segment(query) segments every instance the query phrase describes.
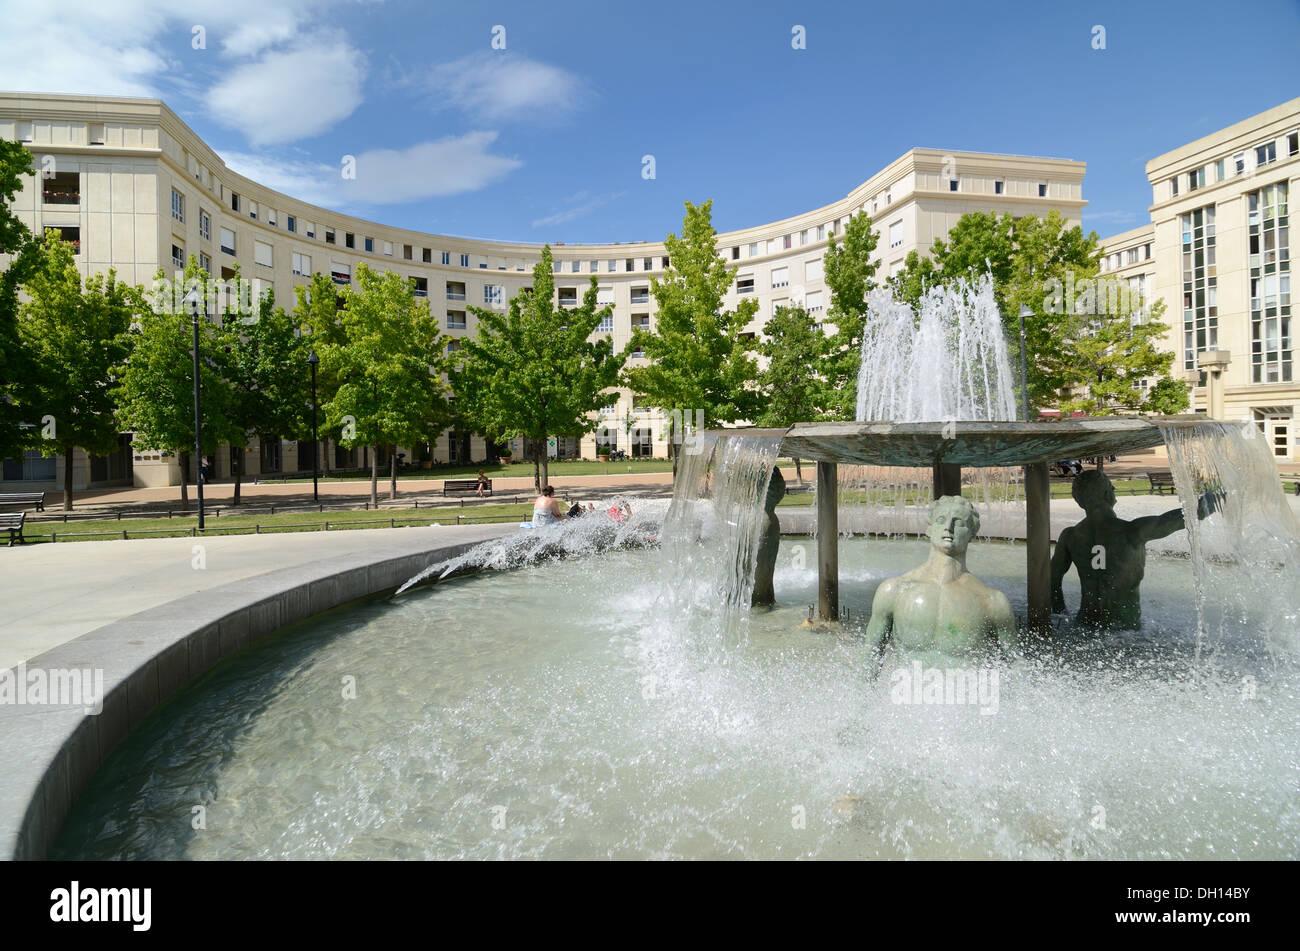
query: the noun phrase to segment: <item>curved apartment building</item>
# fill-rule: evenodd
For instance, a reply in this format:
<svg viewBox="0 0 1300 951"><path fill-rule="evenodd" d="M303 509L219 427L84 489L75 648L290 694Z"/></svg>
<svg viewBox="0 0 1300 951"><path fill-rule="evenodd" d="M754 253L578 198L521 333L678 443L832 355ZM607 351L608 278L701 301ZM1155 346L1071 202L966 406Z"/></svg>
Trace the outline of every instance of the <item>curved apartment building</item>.
<svg viewBox="0 0 1300 951"><path fill-rule="evenodd" d="M122 279L148 286L160 267L170 272L193 253L212 274L229 276L236 262L243 276L269 283L286 307L312 272L327 272L341 285L349 282L359 261L411 277L452 342L477 330L468 305L502 308L530 279L543 245L456 238L396 228L311 205L235 173L172 111L159 100L0 92L0 137L22 142L36 155L38 174L15 199L14 211L31 229L57 228L76 245L84 272L115 270ZM925 252L968 211L1042 215L1055 208L1073 224L1080 223L1085 164L1079 161L914 148L836 201L790 218L717 235L719 253L737 269L728 307L747 294L760 302L750 330L757 335L776 307L800 299L813 314L829 306L822 278L822 258L829 236L840 234L849 216L866 210L876 222L881 279L896 271L910 250ZM667 254L662 242L589 245L553 244L559 305L578 300L594 274L599 280L600 299L613 305L612 319L602 329L622 348L636 326L654 327L655 309L649 281L663 274ZM74 459L76 487L130 481L140 486L178 483L178 460L163 453L134 451L125 435L119 455L106 459ZM622 391L611 393L600 427L630 455L666 456L666 418ZM242 460L244 476L310 470L310 447L269 434L245 447L223 448L216 460L218 478L230 475L232 460ZM37 487L61 485L63 459L6 460L0 484ZM429 448L434 461L482 461L490 450L481 435L446 431ZM594 456L596 435L570 439L556 433L554 452L561 457ZM327 445L322 454L329 469L363 465L362 454Z"/></svg>

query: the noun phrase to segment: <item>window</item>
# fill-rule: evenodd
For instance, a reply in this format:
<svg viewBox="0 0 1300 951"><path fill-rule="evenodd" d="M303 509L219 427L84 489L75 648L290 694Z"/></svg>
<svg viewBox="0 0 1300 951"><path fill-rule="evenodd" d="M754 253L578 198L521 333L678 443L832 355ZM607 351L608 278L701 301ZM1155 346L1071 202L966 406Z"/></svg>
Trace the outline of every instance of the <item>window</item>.
<svg viewBox="0 0 1300 951"><path fill-rule="evenodd" d="M792 235L786 235L781 238L782 246L783 250L792 248Z"/></svg>
<svg viewBox="0 0 1300 951"><path fill-rule="evenodd" d="M233 231L224 227L220 229L220 246L222 252L233 256L236 252L235 235Z"/></svg>
<svg viewBox="0 0 1300 951"><path fill-rule="evenodd" d="M310 222L304 222L304 228L305 236L308 238L315 238L315 230L314 223Z"/></svg>
<svg viewBox="0 0 1300 951"><path fill-rule="evenodd" d="M597 333L613 333L613 314L607 314L601 318L597 328Z"/></svg>
<svg viewBox="0 0 1300 951"><path fill-rule="evenodd" d="M1234 171L1234 175L1239 175L1244 174L1246 162L1245 152L1238 152L1233 155Z"/></svg>
<svg viewBox="0 0 1300 951"><path fill-rule="evenodd" d="M736 285L736 291L738 295L746 295L753 294L755 289L754 284L754 280L752 276L737 278Z"/></svg>
<svg viewBox="0 0 1300 951"><path fill-rule="evenodd" d="M478 267L481 269L486 269L488 266L487 258L484 256L479 256ZM575 269L576 272L576 266Z"/></svg>
<svg viewBox="0 0 1300 951"><path fill-rule="evenodd" d="M374 249L374 242L372 237L364 237L363 242L364 251L367 253L373 253ZM350 242L347 246L351 247Z"/></svg>
<svg viewBox="0 0 1300 951"><path fill-rule="evenodd" d="M740 246L733 246L731 249L731 260L740 260Z"/></svg>
<svg viewBox="0 0 1300 951"><path fill-rule="evenodd" d="M448 281L445 286L446 288L445 295L447 300L460 301L466 300L466 287L464 283Z"/></svg>
<svg viewBox="0 0 1300 951"><path fill-rule="evenodd" d="M445 350L446 354L450 355L451 354L461 350L463 347L463 342L457 339L452 339L447 342Z"/></svg>
<svg viewBox="0 0 1300 951"><path fill-rule="evenodd" d="M272 227L277 226L277 214L275 210L267 208L266 214L267 224Z"/></svg>
<svg viewBox="0 0 1300 951"><path fill-rule="evenodd" d="M1300 153L1300 132L1292 132L1286 136L1288 156L1295 156Z"/></svg>
<svg viewBox="0 0 1300 951"><path fill-rule="evenodd" d="M595 274L599 272L600 260L593 260L589 262L590 273Z"/></svg>
<svg viewBox="0 0 1300 951"><path fill-rule="evenodd" d="M613 259L607 260L607 272L612 273L616 272L617 265L617 261Z"/></svg>
<svg viewBox="0 0 1300 951"><path fill-rule="evenodd" d="M759 247L758 243L750 243L748 247L748 257L753 258L759 256Z"/></svg>
<svg viewBox="0 0 1300 951"><path fill-rule="evenodd" d="M1188 190L1193 191L1204 187L1205 183L1205 168L1201 167L1188 173Z"/></svg>
<svg viewBox="0 0 1300 951"><path fill-rule="evenodd" d="M393 244L390 242L384 242L384 252L385 256L393 256L394 248Z"/></svg>
<svg viewBox="0 0 1300 951"><path fill-rule="evenodd" d="M821 311L823 308L822 300L823 296L823 291L813 291L807 293L805 297L805 309L810 313Z"/></svg>
<svg viewBox="0 0 1300 951"><path fill-rule="evenodd" d="M805 281L823 280L823 259L820 258L806 261L804 265L805 271Z"/></svg>
<svg viewBox="0 0 1300 951"><path fill-rule="evenodd" d="M469 267L469 254L462 254L459 256L460 266L463 267Z"/></svg>
<svg viewBox="0 0 1300 951"><path fill-rule="evenodd" d="M631 318L631 327L634 332L638 330L649 332L650 328L650 316L647 314L634 314Z"/></svg>
<svg viewBox="0 0 1300 951"><path fill-rule="evenodd" d="M1215 182L1221 182L1225 180L1225 160L1221 159L1216 161L1215 166Z"/></svg>
<svg viewBox="0 0 1300 951"><path fill-rule="evenodd" d="M1270 141L1256 147L1255 151L1256 161L1256 166L1259 167L1276 161L1276 141Z"/></svg>
<svg viewBox="0 0 1300 951"><path fill-rule="evenodd" d="M211 257L205 253L201 252L198 254L200 268L205 272L210 274L212 267Z"/></svg>
<svg viewBox="0 0 1300 951"><path fill-rule="evenodd" d="M1042 198L1047 196L1047 183L1038 183L1038 197Z"/></svg>
<svg viewBox="0 0 1300 951"><path fill-rule="evenodd" d="M645 286L632 287L630 293L630 303L635 304L639 304L648 303L649 299L649 288Z"/></svg>
<svg viewBox="0 0 1300 951"><path fill-rule="evenodd" d="M1004 190L1004 181L1000 180L995 180L994 184L995 188L995 194L1003 194Z"/></svg>
<svg viewBox="0 0 1300 951"><path fill-rule="evenodd" d="M643 270L648 271L653 270L653 257L647 257L643 259Z"/></svg>
<svg viewBox="0 0 1300 951"><path fill-rule="evenodd" d="M577 289L573 287L562 287L557 289L558 302L561 307L569 307L576 306L578 302L577 293Z"/></svg>
<svg viewBox="0 0 1300 951"><path fill-rule="evenodd" d="M670 256L663 256L661 259L661 265L662 269L668 269L670 265Z"/></svg>
<svg viewBox="0 0 1300 951"><path fill-rule="evenodd" d="M102 146L105 142L105 123L89 123L89 144L93 146L98 145Z"/></svg>
<svg viewBox="0 0 1300 951"><path fill-rule="evenodd" d="M825 225L820 225L816 227L816 240L820 241L825 239Z"/></svg>
<svg viewBox="0 0 1300 951"><path fill-rule="evenodd" d="M273 263L272 252L272 246L267 243L254 240L254 257L255 263L262 266L271 267Z"/></svg>
<svg viewBox="0 0 1300 951"><path fill-rule="evenodd" d="M428 278L417 277L413 279L414 291L414 295L420 297L428 297Z"/></svg>
<svg viewBox="0 0 1300 951"><path fill-rule="evenodd" d="M1197 353L1218 347L1217 278L1215 221L1215 207L1211 205L1180 215L1182 260L1183 315L1183 350L1185 370L1197 369Z"/></svg>
<svg viewBox="0 0 1300 951"><path fill-rule="evenodd" d="M331 263L331 278L336 284L343 285L350 285L351 279L350 264Z"/></svg>
<svg viewBox="0 0 1300 951"><path fill-rule="evenodd" d="M182 247L173 244L171 247L171 255L172 263L176 268L184 270L185 265L185 253Z"/></svg>
<svg viewBox="0 0 1300 951"><path fill-rule="evenodd" d="M484 285L483 299L485 304L492 306L502 306L504 302L504 286L493 284Z"/></svg>
<svg viewBox="0 0 1300 951"><path fill-rule="evenodd" d="M237 213L239 210L239 202L240 196L236 193L231 192L231 209Z"/></svg>
<svg viewBox="0 0 1300 951"><path fill-rule="evenodd" d="M570 263L571 273L580 273L580 261L575 260Z"/></svg>
<svg viewBox="0 0 1300 951"><path fill-rule="evenodd" d="M1179 183L1178 176L1174 176L1169 180L1170 192L1170 198L1179 196Z"/></svg>
<svg viewBox="0 0 1300 951"><path fill-rule="evenodd" d="M1291 321L1288 196L1288 182L1279 182L1248 194L1249 287L1251 328L1251 353L1252 383L1292 382L1293 378L1293 355Z"/></svg>
<svg viewBox="0 0 1300 951"><path fill-rule="evenodd" d="M625 260L625 269L627 272L631 272L635 270L635 260L630 258Z"/></svg>
<svg viewBox="0 0 1300 951"><path fill-rule="evenodd" d="M959 188L959 184L958 179L949 179L948 185L950 192L957 192Z"/></svg>
<svg viewBox="0 0 1300 951"><path fill-rule="evenodd" d="M350 249L355 249L355 234L349 232L344 234L344 247Z"/></svg>
<svg viewBox="0 0 1300 951"><path fill-rule="evenodd" d="M772 287L776 288L788 286L789 281L789 269L787 265L786 267L773 268L771 275Z"/></svg>
<svg viewBox="0 0 1300 951"><path fill-rule="evenodd" d="M900 220L890 224L889 229L889 247L893 249L901 246L903 242L903 222Z"/></svg>
<svg viewBox="0 0 1300 951"><path fill-rule="evenodd" d="M183 223L185 220L185 210L184 206L185 202L184 196L176 190L172 188L171 195L171 214L174 219Z"/></svg>
<svg viewBox="0 0 1300 951"><path fill-rule="evenodd" d="M204 210L200 209L199 218L199 233L201 238L205 240L210 240L211 236L211 218Z"/></svg>
<svg viewBox="0 0 1300 951"><path fill-rule="evenodd" d="M325 234L325 242L328 244L336 244L336 237L334 229L326 229Z"/></svg>
<svg viewBox="0 0 1300 951"><path fill-rule="evenodd" d="M249 218L256 220L258 216L258 207L256 202L249 202Z"/></svg>
<svg viewBox="0 0 1300 951"><path fill-rule="evenodd" d="M447 313L447 325L448 329L458 329L462 330L466 329L466 313L463 311L453 311L449 310Z"/></svg>
<svg viewBox="0 0 1300 951"><path fill-rule="evenodd" d="M292 255L292 273L295 275L308 275L312 273L311 259L310 255L294 252Z"/></svg>
<svg viewBox="0 0 1300 951"><path fill-rule="evenodd" d="M432 264L432 250L424 247L422 250L422 263Z"/></svg>
<svg viewBox="0 0 1300 951"><path fill-rule="evenodd" d="M297 229L295 216L290 215L286 217L286 230L291 233L296 233Z"/></svg>
<svg viewBox="0 0 1300 951"><path fill-rule="evenodd" d="M1125 262L1127 266L1135 263L1138 261L1139 250L1137 247L1128 249L1125 254Z"/></svg>

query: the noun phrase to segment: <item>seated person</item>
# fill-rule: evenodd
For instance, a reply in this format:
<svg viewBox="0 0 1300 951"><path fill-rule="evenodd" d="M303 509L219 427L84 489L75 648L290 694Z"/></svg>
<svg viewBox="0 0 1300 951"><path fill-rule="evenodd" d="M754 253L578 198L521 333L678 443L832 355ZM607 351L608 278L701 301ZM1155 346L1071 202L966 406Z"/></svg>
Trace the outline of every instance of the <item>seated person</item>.
<svg viewBox="0 0 1300 951"><path fill-rule="evenodd" d="M533 513L533 526L541 526L554 524L569 517L560 510L558 500L554 498L554 487L548 484L534 502Z"/></svg>
<svg viewBox="0 0 1300 951"><path fill-rule="evenodd" d="M607 515L613 520L620 523L628 521L631 517L631 511L630 506L625 499L621 499L607 510Z"/></svg>
<svg viewBox="0 0 1300 951"><path fill-rule="evenodd" d="M991 642L1013 645L1016 639L1015 619L1009 601L1002 592L989 588L966 569L966 548L979 529L979 517L971 502L960 496L944 496L930 505L928 532L932 547L927 561L921 566L881 584L874 597L867 638L882 661L884 647L891 639L904 648L937 650L948 654L970 650Z"/></svg>

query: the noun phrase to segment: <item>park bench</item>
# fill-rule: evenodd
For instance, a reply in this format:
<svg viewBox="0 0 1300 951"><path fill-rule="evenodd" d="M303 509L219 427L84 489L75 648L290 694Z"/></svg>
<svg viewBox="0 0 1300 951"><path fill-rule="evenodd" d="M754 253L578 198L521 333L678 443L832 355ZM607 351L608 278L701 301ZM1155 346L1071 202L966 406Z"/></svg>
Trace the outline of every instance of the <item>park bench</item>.
<svg viewBox="0 0 1300 951"><path fill-rule="evenodd" d="M23 526L26 512L0 513L0 532L8 530L9 536L8 547L12 547L15 537L20 544L26 543L23 537Z"/></svg>
<svg viewBox="0 0 1300 951"><path fill-rule="evenodd" d="M461 480L443 480L443 495L477 495L479 483L477 479L465 479ZM483 487L484 496L492 495L492 480L488 479Z"/></svg>
<svg viewBox="0 0 1300 951"><path fill-rule="evenodd" d="M34 507L36 511L45 511L45 492L31 492L29 493L0 493L0 507Z"/></svg>
<svg viewBox="0 0 1300 951"><path fill-rule="evenodd" d="M1146 472L1148 479L1151 491L1156 494L1163 495L1166 488L1172 493L1176 491L1175 483L1171 471L1167 470L1155 470Z"/></svg>

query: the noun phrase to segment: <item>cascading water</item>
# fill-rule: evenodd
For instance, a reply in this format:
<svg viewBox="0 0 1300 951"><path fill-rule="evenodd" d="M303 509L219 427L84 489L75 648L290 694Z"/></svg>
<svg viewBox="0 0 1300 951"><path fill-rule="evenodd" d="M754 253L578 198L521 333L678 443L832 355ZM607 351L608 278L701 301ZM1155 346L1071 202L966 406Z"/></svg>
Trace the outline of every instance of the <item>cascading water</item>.
<svg viewBox="0 0 1300 951"><path fill-rule="evenodd" d="M925 290L917 310L895 298L889 289L877 289L868 298L858 385L856 418L860 421L924 422L958 420L1014 420L1016 415L1013 381L1001 319L989 275L971 283L963 280Z"/></svg>
<svg viewBox="0 0 1300 951"><path fill-rule="evenodd" d="M1300 534L1295 516L1282 493L1276 467L1265 438L1252 423L1206 422L1196 427L1162 426L1171 468L1182 503L1195 578L1198 621L1198 650L1206 650L1211 663L1225 638L1266 651L1275 658L1281 653L1298 656L1296 591L1300 589ZM1197 518L1198 498L1208 491L1218 498L1218 510L1203 521Z"/></svg>

